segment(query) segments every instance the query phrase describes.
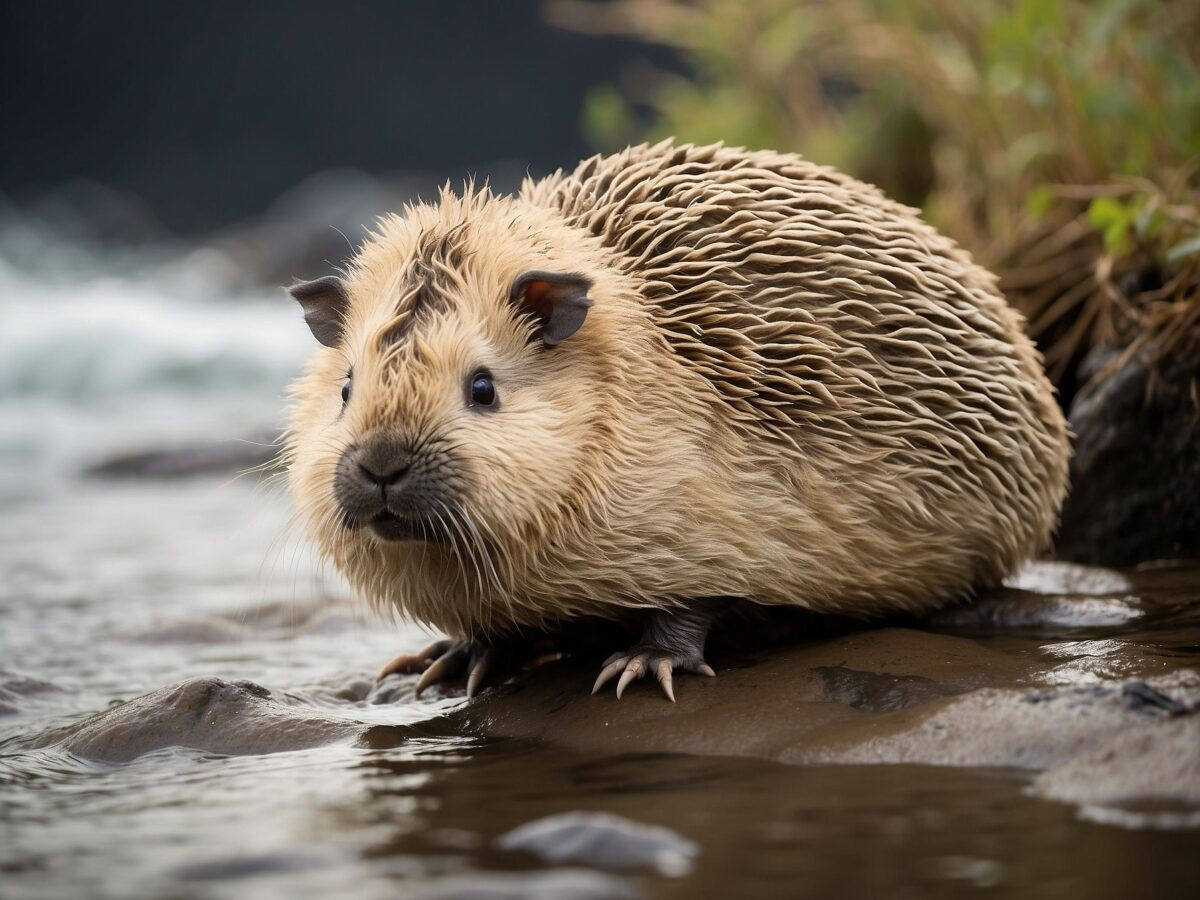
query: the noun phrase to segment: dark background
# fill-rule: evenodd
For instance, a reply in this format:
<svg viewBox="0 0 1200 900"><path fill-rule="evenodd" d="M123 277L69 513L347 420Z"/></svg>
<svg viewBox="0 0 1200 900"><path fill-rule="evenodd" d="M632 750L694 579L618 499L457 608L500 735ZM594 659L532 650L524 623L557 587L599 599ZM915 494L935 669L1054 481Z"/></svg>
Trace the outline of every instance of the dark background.
<svg viewBox="0 0 1200 900"><path fill-rule="evenodd" d="M179 235L203 232L255 214L290 187L315 172L346 166L379 175L417 171L456 179L499 162L515 163L538 174L572 164L592 152L580 133L580 105L589 86L613 80L623 65L647 55L645 49L614 39L578 36L546 26L535 0L484 2L179 2L140 0L98 3L2 1L0 28L0 109L4 110L4 137L0 145L0 193L21 208L71 183L97 183L141 198L152 217Z"/></svg>

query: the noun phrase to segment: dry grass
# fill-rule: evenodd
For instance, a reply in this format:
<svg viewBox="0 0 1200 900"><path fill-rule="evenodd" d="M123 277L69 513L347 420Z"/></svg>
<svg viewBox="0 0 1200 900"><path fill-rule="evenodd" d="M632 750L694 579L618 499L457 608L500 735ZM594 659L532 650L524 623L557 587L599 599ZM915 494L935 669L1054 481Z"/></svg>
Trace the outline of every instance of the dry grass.
<svg viewBox="0 0 1200 900"><path fill-rule="evenodd" d="M684 139L790 149L838 166L923 209L927 217L1000 273L1007 293L1026 314L1056 383L1074 385L1078 363L1091 347L1119 345L1150 360L1200 346L1200 194L1195 163L1200 157L1200 5L1193 0L923 0L694 0L619 0L607 4L561 0L546 5L551 22L582 32L620 34L676 49L691 71L686 75L643 70L618 88L598 88L586 114L590 132L601 146L672 134Z"/></svg>

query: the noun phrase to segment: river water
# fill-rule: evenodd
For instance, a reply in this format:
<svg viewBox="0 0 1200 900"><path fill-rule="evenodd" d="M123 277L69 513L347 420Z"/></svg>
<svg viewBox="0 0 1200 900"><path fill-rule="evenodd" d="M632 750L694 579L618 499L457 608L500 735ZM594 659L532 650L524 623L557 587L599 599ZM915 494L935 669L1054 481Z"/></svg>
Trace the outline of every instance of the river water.
<svg viewBox="0 0 1200 900"><path fill-rule="evenodd" d="M257 682L314 715L382 726L428 722L464 703L454 693L418 702L409 690L373 691L367 676L395 652L420 645L428 636L415 625L371 619L302 544L280 486L264 479L221 475L165 480L95 478L84 474L92 464L138 448L249 440L279 427L283 388L312 346L295 306L281 291L236 291L224 260L209 253L175 253L98 263L84 253L53 251L27 237L6 242L0 269L0 845L0 897L544 897L1005 896L1108 897L1185 895L1200 887L1200 831L1101 825L1072 806L1034 798L1021 771L920 766L798 766L731 757L568 750L541 741L472 739L430 728L426 737L376 728L371 737L312 745L284 740L275 752L243 755L164 746L126 762L101 762L37 740L39 735L163 687L201 676ZM670 830L641 844L665 847L638 864L628 847L607 858L550 862L503 837L524 824L567 812L617 814L617 837L640 824Z"/></svg>

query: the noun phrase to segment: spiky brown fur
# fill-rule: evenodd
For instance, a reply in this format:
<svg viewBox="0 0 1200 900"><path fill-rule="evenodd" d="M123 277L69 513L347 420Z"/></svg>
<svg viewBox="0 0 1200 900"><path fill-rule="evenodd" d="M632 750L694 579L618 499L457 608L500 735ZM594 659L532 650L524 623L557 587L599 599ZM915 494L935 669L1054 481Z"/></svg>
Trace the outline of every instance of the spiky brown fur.
<svg viewBox="0 0 1200 900"><path fill-rule="evenodd" d="M490 635L580 614L615 616L633 607L663 608L696 597L729 596L854 615L927 609L1000 578L1047 543L1065 492L1068 449L1065 425L1020 318L963 250L869 186L791 155L664 143L586 160L574 172L527 183L516 198L469 190L388 218L355 258L348 273L351 307L340 347L320 350L296 385L287 448L293 490L318 544L366 597L455 635ZM340 525L331 485L339 453L374 428L437 443L460 507L452 546L384 541ZM552 350L529 342L531 324L514 315L507 296L514 277L529 269L582 273L591 279L594 305L580 331ZM493 371L502 406L484 417L464 408L462 382L480 364ZM352 365L355 394L342 413L338 390Z"/></svg>

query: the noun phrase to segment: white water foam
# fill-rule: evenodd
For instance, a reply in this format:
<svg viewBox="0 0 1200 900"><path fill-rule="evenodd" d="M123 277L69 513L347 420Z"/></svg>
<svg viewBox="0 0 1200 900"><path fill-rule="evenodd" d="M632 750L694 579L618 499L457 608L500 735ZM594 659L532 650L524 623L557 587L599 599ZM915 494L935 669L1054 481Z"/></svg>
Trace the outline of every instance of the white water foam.
<svg viewBox="0 0 1200 900"><path fill-rule="evenodd" d="M0 258L0 463L45 462L53 469L76 468L107 453L165 443L210 442L270 432L280 426L283 389L315 345L295 306L280 289L237 294L231 287L227 264L208 251L148 261L140 268L123 265L108 271L92 266L79 272L78 251L65 252L62 267L42 258L35 269Z"/></svg>

